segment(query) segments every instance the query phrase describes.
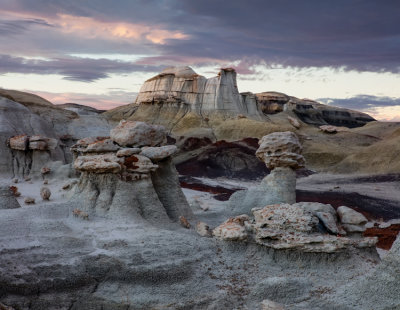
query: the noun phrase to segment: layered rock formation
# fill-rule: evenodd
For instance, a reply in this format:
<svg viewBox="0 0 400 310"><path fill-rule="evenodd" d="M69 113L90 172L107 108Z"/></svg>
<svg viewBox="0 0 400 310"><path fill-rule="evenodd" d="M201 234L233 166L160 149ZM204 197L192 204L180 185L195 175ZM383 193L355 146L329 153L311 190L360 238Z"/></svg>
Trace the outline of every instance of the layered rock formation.
<svg viewBox="0 0 400 310"><path fill-rule="evenodd" d="M263 179L257 187L242 191L237 192L230 197L229 204L235 214L249 213L252 208L262 207L269 204L282 203L294 203L296 200L296 169L304 167L305 161L301 154L302 148L296 135L292 132L276 132L263 137L259 142L259 147L256 153L257 157L266 164L267 168L271 170L271 173Z"/></svg>
<svg viewBox="0 0 400 310"><path fill-rule="evenodd" d="M136 104L152 104L156 103L188 105L189 110L201 115L206 115L215 112L219 112L234 115L240 114L255 118L262 119L262 114L258 107L254 95L247 93L240 95L237 86L235 69L229 68L225 68L221 69L217 76L209 79L197 74L189 67L172 67L164 70L156 76L146 81L141 88L136 100Z"/></svg>
<svg viewBox="0 0 400 310"><path fill-rule="evenodd" d="M166 133L163 127L151 125L140 122L123 122L111 131L110 138L105 137L81 139L72 149L76 156L74 163L74 168L82 173L72 200L77 207L90 215L123 218L133 221L139 222L143 219L157 225L164 225L174 221L178 221L179 217L192 218L192 213L179 185L178 176L170 157L177 151L176 146L161 146L165 141Z"/></svg>
<svg viewBox="0 0 400 310"><path fill-rule="evenodd" d="M293 111L299 119L307 124L316 125L327 125L342 126L350 128L359 127L364 125L369 122L374 121L374 118L365 113L360 112L348 109L342 108L321 104L315 101L307 99L300 99L276 92L265 92L255 94L258 100L258 104L263 113L268 114L276 114L285 111Z"/></svg>

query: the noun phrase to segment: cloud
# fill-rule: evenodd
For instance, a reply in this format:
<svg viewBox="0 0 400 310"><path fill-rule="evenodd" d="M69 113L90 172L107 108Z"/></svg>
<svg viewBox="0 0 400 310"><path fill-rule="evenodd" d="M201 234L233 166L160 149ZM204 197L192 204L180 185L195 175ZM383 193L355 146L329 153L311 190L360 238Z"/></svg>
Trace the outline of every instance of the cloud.
<svg viewBox="0 0 400 310"><path fill-rule="evenodd" d="M27 42L8 42L7 53L12 54L13 50L21 52L21 44L28 53L34 50L43 54L51 52L61 57L69 53L86 53L90 52L113 53L135 53L157 55L169 63L179 60L182 64L191 59L207 59L219 63L232 63L242 61L238 67L242 74L251 74L253 69L245 68L248 62L289 67L330 67L350 70L400 73L400 7L396 0L341 0L331 1L309 0L298 1L284 0L279 1L267 0L231 0L228 5L222 0L189 1L185 0L122 0L115 3L103 0L84 1L38 0L4 0L0 6L0 13L19 17L41 19L57 27L41 32L25 32ZM9 33L18 31L18 25L2 27Z"/></svg>
<svg viewBox="0 0 400 310"><path fill-rule="evenodd" d="M89 94L68 92L64 93L42 92L26 90L27 92L34 93L46 99L54 104L75 103L90 106L96 108L100 110L106 110L114 108L123 105L129 104L134 102L137 95L137 92L131 92L120 90L110 90L102 94Z"/></svg>
<svg viewBox="0 0 400 310"><path fill-rule="evenodd" d="M37 59L29 59L21 57L15 57L8 55L0 55L0 74L11 73L38 74L57 74L63 76L66 80L85 82L92 82L100 79L109 77L110 74L115 73L124 74L138 71L143 72L160 72L165 66L155 66L139 65L134 63L105 59L93 59L73 57L65 58L58 58L45 60Z"/></svg>
<svg viewBox="0 0 400 310"><path fill-rule="evenodd" d="M393 107L400 106L400 98L394 98L383 96L359 95L353 97L344 99L332 98L320 98L316 100L330 105L342 107L350 109L358 110L363 111L370 111L378 108Z"/></svg>

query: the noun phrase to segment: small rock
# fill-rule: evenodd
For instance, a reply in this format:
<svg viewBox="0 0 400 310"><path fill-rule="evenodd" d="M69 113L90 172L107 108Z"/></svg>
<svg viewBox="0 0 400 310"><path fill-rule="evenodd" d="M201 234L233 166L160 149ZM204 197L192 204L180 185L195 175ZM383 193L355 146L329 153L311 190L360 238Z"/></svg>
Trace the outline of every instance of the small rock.
<svg viewBox="0 0 400 310"><path fill-rule="evenodd" d="M41 174L44 175L49 174L51 171L51 169L47 167L43 167L41 170Z"/></svg>
<svg viewBox="0 0 400 310"><path fill-rule="evenodd" d="M19 179L17 178L15 178L13 179L12 180L13 183L18 183L19 181Z"/></svg>
<svg viewBox="0 0 400 310"><path fill-rule="evenodd" d="M26 197L24 200L25 204L35 204L35 199L31 197Z"/></svg>
<svg viewBox="0 0 400 310"><path fill-rule="evenodd" d="M328 125L321 125L323 126L319 126L319 129L323 132L331 134L334 134L338 132L338 128L336 126Z"/></svg>
<svg viewBox="0 0 400 310"><path fill-rule="evenodd" d="M190 224L187 219L183 216L180 216L179 219L180 223L183 227L188 229L190 228Z"/></svg>
<svg viewBox="0 0 400 310"><path fill-rule="evenodd" d="M247 239L248 235L247 231L245 227L244 222L249 220L249 217L246 215L240 215L236 217L230 218L222 224L213 230L213 235L217 238L221 240L228 241L242 241Z"/></svg>
<svg viewBox="0 0 400 310"><path fill-rule="evenodd" d="M26 177L23 179L27 182L31 181L31 178L30 177Z"/></svg>
<svg viewBox="0 0 400 310"><path fill-rule="evenodd" d="M297 129L299 129L301 127L301 123L296 119L294 117L288 116L287 118L290 124Z"/></svg>
<svg viewBox="0 0 400 310"><path fill-rule="evenodd" d="M47 185L48 184L48 180L46 178L43 182L44 185Z"/></svg>
<svg viewBox="0 0 400 310"><path fill-rule="evenodd" d="M333 234L338 234L339 232L339 230L336 223L336 219L331 213L325 212L316 212L316 214L315 214L324 225L328 231L329 232Z"/></svg>
<svg viewBox="0 0 400 310"><path fill-rule="evenodd" d="M202 222L198 222L196 225L196 230L198 234L204 237L210 237L212 236L212 232L210 231L209 227L206 223Z"/></svg>
<svg viewBox="0 0 400 310"><path fill-rule="evenodd" d="M284 306L280 304L270 300L263 300L261 304L261 310L285 310Z"/></svg>
<svg viewBox="0 0 400 310"><path fill-rule="evenodd" d="M14 186L10 186L10 189L14 196L17 197L21 196L21 194L18 190L18 187Z"/></svg>
<svg viewBox="0 0 400 310"><path fill-rule="evenodd" d="M338 206L337 212L341 221L341 223L345 224L358 225L363 225L367 223L368 221L366 217L362 214L348 207L344 206L340 206L339 208Z"/></svg>
<svg viewBox="0 0 400 310"><path fill-rule="evenodd" d="M74 217L77 217L85 220L89 220L89 214L83 211L78 209L74 209L72 212Z"/></svg>
<svg viewBox="0 0 400 310"><path fill-rule="evenodd" d="M49 188L45 187L42 187L40 191L40 194L43 200L49 200L50 196L51 196L51 192Z"/></svg>
<svg viewBox="0 0 400 310"><path fill-rule="evenodd" d="M71 187L71 183L67 183L63 185L62 188L64 190L69 190Z"/></svg>

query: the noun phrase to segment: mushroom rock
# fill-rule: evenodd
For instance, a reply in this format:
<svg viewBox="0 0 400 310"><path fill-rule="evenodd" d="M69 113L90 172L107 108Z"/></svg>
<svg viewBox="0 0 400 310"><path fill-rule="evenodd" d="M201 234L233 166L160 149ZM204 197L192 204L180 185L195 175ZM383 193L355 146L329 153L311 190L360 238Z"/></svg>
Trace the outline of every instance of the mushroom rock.
<svg viewBox="0 0 400 310"><path fill-rule="evenodd" d="M291 132L277 132L264 136L259 142L259 147L256 153L257 157L265 163L268 169L271 169L271 173L264 178L258 186L242 191L238 191L231 196L229 203L235 214L250 213L251 208L262 207L269 204L284 203L295 203L296 199L296 174L295 170L304 166L305 162L304 158L301 154L302 148L296 135Z"/></svg>
<svg viewBox="0 0 400 310"><path fill-rule="evenodd" d="M86 148L83 152L89 153L90 152L96 153L109 152L114 152L119 150L121 148L117 145L115 145L111 139L107 139L103 140L99 140L92 143L88 144Z"/></svg>
<svg viewBox="0 0 400 310"><path fill-rule="evenodd" d="M75 169L81 172L80 180L75 187L75 191L71 199L78 209L88 213L92 219L93 215L139 222L144 220L156 225L167 225L173 222L178 222L181 216L191 220L193 215L188 203L180 187L177 172L170 157L174 152L169 151L163 146L150 148L153 154L163 154L157 157L157 165L149 157L144 156L146 148L130 148L120 149L120 145L148 146L157 145L163 142L166 134L161 126L154 126L141 122L122 122L112 131L110 141L104 142L107 146L106 151L103 147L103 153L97 153L86 152L82 155L78 155L74 163ZM90 141L91 143L87 143L87 149L92 143L99 143ZM113 152L113 145L117 147Z"/></svg>
<svg viewBox="0 0 400 310"><path fill-rule="evenodd" d="M12 191L9 186L0 186L0 209L9 209L20 208L20 206Z"/></svg>

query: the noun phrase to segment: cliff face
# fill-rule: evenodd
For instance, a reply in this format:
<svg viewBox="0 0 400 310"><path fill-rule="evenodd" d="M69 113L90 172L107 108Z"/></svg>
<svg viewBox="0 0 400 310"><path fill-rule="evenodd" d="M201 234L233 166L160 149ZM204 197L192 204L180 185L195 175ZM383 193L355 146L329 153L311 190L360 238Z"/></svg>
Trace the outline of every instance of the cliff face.
<svg viewBox="0 0 400 310"><path fill-rule="evenodd" d="M152 104L162 102L168 104L186 104L191 111L201 115L213 112L222 112L228 114L237 115L241 114L256 119L263 119L263 114L257 104L256 97L248 94L243 95L239 94L236 81L236 73L234 69L228 68L221 69L218 76L207 79L203 76L197 74L189 67L177 67L166 69L156 76L148 80L144 83L136 100L136 104Z"/></svg>

